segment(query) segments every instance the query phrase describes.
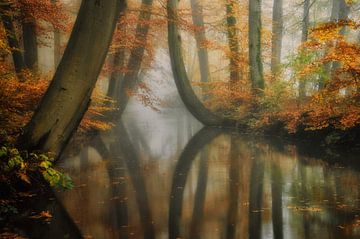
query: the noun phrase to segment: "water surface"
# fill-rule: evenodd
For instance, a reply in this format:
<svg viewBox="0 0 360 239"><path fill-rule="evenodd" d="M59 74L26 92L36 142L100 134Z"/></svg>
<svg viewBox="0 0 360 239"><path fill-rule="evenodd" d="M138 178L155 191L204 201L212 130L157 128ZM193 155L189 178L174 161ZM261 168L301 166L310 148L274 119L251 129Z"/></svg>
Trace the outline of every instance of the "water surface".
<svg viewBox="0 0 360 239"><path fill-rule="evenodd" d="M59 166L71 175L76 186L73 190L57 193L59 201L85 238L268 238L360 238L360 174L358 170L336 163L329 163L319 158L304 157L298 153L298 149L294 146L269 140L217 129L203 128L186 114L181 112L170 117L163 115L153 119L142 119L127 117L110 132L97 134L63 160Z"/></svg>

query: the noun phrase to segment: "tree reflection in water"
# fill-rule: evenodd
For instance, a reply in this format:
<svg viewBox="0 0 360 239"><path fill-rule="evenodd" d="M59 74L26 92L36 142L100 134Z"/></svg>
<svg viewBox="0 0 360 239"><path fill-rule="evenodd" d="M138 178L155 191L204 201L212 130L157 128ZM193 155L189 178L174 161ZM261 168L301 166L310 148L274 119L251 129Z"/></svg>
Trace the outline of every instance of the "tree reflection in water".
<svg viewBox="0 0 360 239"><path fill-rule="evenodd" d="M296 147L284 144L274 145L263 140L228 132L218 129L203 129L191 138L183 149L180 145L189 136L187 131L174 129L175 137L181 141L171 140L169 134L162 138L156 138L153 131L149 134L142 128L133 123L129 129L120 123L111 133L101 133L82 149L80 155L66 160L65 169L71 173L77 186L74 190L59 194L61 200L73 221L77 223L83 235L89 235L95 238L263 238L314 238L359 238L359 229L360 176L359 172L347 167L341 167L297 154ZM166 149L174 148L165 158L161 149L161 143L152 141L162 139L167 142Z"/></svg>

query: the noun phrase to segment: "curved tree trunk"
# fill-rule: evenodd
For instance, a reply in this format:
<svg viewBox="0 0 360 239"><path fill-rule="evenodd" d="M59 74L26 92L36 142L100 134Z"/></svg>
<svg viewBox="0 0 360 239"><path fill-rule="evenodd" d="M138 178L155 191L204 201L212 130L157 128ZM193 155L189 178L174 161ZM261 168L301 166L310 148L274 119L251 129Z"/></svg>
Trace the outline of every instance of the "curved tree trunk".
<svg viewBox="0 0 360 239"><path fill-rule="evenodd" d="M194 117L198 119L202 124L209 126L220 126L226 124L230 124L232 123L216 115L206 108L196 95L192 87L187 75L181 51L181 40L176 21L177 21L177 10L178 0L168 0L167 4L168 24L168 39L170 59L175 82L180 96L186 107Z"/></svg>
<svg viewBox="0 0 360 239"><path fill-rule="evenodd" d="M139 82L139 74L142 61L145 51L145 46L143 45L137 47L131 51L127 66L128 70L119 86L118 92L116 93L118 96L117 100L119 104L119 113L121 116L126 107L129 99L129 91L135 91L136 86ZM149 21L151 17L151 9L153 0L142 0L141 12L140 13L136 30L136 34L135 36L138 42L142 42L145 44L147 40L148 33L150 26Z"/></svg>
<svg viewBox="0 0 360 239"><path fill-rule="evenodd" d="M38 54L37 43L36 26L35 19L32 18L22 23L23 40L24 48L24 60L27 68L34 70L36 69L38 62Z"/></svg>
<svg viewBox="0 0 360 239"><path fill-rule="evenodd" d="M39 106L27 127L19 142L21 146L30 149L40 149L46 151L52 151L57 157L77 127L89 105L90 101L90 97L94 87L107 53L119 14L125 7L125 2L116 0L83 0L67 47L53 79Z"/></svg>
<svg viewBox="0 0 360 239"><path fill-rule="evenodd" d="M18 40L16 36L15 29L11 15L9 12L10 11L10 6L5 2L1 2L2 5L0 9L1 11L1 19L6 33L8 44L11 49L12 56L15 70L16 74L20 74L23 69L25 69L25 65L24 61L23 56L20 50L20 46Z"/></svg>
<svg viewBox="0 0 360 239"><path fill-rule="evenodd" d="M271 71L274 77L275 75L279 74L281 61L282 40L283 32L283 0L274 0L273 6L272 25L272 41L271 39L272 46Z"/></svg>
<svg viewBox="0 0 360 239"><path fill-rule="evenodd" d="M263 71L263 67L261 53L261 32L262 28L261 19L261 0L250 0L249 3L249 52L250 74L250 78L252 85L252 89L255 95L261 95L265 86L264 83Z"/></svg>

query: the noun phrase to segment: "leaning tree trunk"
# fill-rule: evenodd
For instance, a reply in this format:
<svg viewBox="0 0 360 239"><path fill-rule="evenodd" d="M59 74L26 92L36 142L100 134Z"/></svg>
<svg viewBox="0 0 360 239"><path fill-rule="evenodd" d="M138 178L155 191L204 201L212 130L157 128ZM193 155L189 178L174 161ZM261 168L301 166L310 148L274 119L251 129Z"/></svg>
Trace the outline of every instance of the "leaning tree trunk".
<svg viewBox="0 0 360 239"><path fill-rule="evenodd" d="M272 41L271 39L272 46L271 69L272 75L276 77L280 70L281 58L282 43L283 31L283 0L274 0L273 6L272 25Z"/></svg>
<svg viewBox="0 0 360 239"><path fill-rule="evenodd" d="M235 0L227 0L226 3L226 13L227 33L228 43L230 51L230 62L229 66L230 70L230 87L234 86L234 84L238 83L241 77L241 75L239 65L239 38L237 33L236 24L236 20L234 8L236 4L237 4Z"/></svg>
<svg viewBox="0 0 360 239"><path fill-rule="evenodd" d="M36 25L34 17L26 20L22 23L23 40L24 50L24 58L25 64L28 69L35 70L37 66L38 62L38 53L37 44Z"/></svg>
<svg viewBox="0 0 360 239"><path fill-rule="evenodd" d="M23 69L25 69L25 65L24 60L22 54L20 50L20 46L18 40L16 36L15 29L13 22L10 6L8 5L9 3L5 1L1 1L1 7L0 5L1 15L1 19L6 33L8 44L11 49L12 56L15 70L16 74L20 74Z"/></svg>
<svg viewBox="0 0 360 239"><path fill-rule="evenodd" d="M138 77L140 70L141 65L145 51L145 45L141 45L132 50L129 58L127 67L129 71L125 75L120 85L118 95L118 100L119 106L118 111L121 116L126 107L129 100L129 91L135 91L136 86L139 82L139 77ZM145 44L147 40L148 30L149 32L150 25L149 21L151 17L151 9L153 0L142 0L141 12L140 13L136 30L136 34L135 36L138 42Z"/></svg>
<svg viewBox="0 0 360 239"><path fill-rule="evenodd" d="M204 83L209 82L210 73L209 66L208 52L206 48L202 46L206 40L205 30L202 7L198 0L191 0L192 18L194 26L198 29L195 30L195 38L197 47L199 63L201 79L201 82Z"/></svg>
<svg viewBox="0 0 360 239"><path fill-rule="evenodd" d="M265 86L264 83L263 71L263 67L261 53L261 32L262 28L261 23L261 0L250 0L249 3L249 52L250 74L250 78L252 85L252 89L255 95L261 95Z"/></svg>
<svg viewBox="0 0 360 239"><path fill-rule="evenodd" d="M19 142L21 146L30 149L40 149L46 151L52 151L57 157L79 124L90 102L90 97L106 56L116 24L120 12L124 10L125 6L125 1L111 0L83 0L67 47L53 79L39 106L27 127Z"/></svg>
<svg viewBox="0 0 360 239"><path fill-rule="evenodd" d="M302 43L306 42L308 38L309 20L310 4L310 0L305 0L304 3L304 7L302 23L302 32L301 41ZM306 94L306 85L304 79L301 79L299 82L299 98L301 99L305 98Z"/></svg>
<svg viewBox="0 0 360 239"><path fill-rule="evenodd" d="M171 64L175 82L180 96L186 107L194 117L198 119L202 124L209 126L219 126L225 124L229 124L231 123L218 116L213 113L204 106L195 93L188 78L185 67L181 51L181 41L180 36L177 25L177 12L178 0L168 0L167 4L168 24L168 39L169 49Z"/></svg>

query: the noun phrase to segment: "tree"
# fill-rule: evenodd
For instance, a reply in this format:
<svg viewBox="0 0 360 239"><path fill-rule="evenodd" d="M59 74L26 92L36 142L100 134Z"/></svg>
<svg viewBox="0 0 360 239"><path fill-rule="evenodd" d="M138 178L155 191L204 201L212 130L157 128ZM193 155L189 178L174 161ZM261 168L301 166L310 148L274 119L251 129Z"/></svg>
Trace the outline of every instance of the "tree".
<svg viewBox="0 0 360 239"><path fill-rule="evenodd" d="M230 62L229 66L230 70L230 86L232 86L237 83L240 80L241 76L239 69L239 42L238 44L239 38L237 33L236 24L235 10L237 3L237 2L233 0L227 0L226 3L226 15L227 29L228 43L230 51Z"/></svg>
<svg viewBox="0 0 360 239"><path fill-rule="evenodd" d="M88 0L82 2L69 42L51 83L35 113L25 130L19 141L21 146L30 149L40 149L46 151L51 151L58 156L74 132L88 107L90 101L90 97L94 87L107 53L119 14L125 9L125 1L107 0L108 1Z"/></svg>
<svg viewBox="0 0 360 239"><path fill-rule="evenodd" d="M6 33L8 44L11 50L14 65L15 71L18 74L22 73L21 72L25 67L25 63L21 52L20 51L20 45L18 40L16 34L15 30L13 13L11 9L10 3L6 1L2 2L1 3L1 19Z"/></svg>
<svg viewBox="0 0 360 239"><path fill-rule="evenodd" d="M280 69L281 59L282 42L283 28L283 0L274 0L273 4L272 23L272 33L271 48L272 52L271 61L271 71L274 76L278 74Z"/></svg>
<svg viewBox="0 0 360 239"><path fill-rule="evenodd" d="M186 107L192 114L196 118L205 125L210 126L220 126L226 124L228 125L233 123L215 114L206 108L196 95L194 91L188 78L183 59L181 51L181 37L178 31L177 21L178 21L177 9L178 1L176 0L168 0L167 3L168 25L168 39L169 49L171 64L175 82L180 96Z"/></svg>
<svg viewBox="0 0 360 239"><path fill-rule="evenodd" d="M262 29L261 18L261 0L250 0L249 3L249 48L250 78L252 85L252 89L255 95L261 95L263 92L265 86L264 82L263 71L263 67L261 54L261 33Z"/></svg>
<svg viewBox="0 0 360 239"><path fill-rule="evenodd" d="M309 15L311 6L310 4L310 0L305 0L304 3L302 23L302 29L301 42L303 43L307 41L308 37L309 21ZM306 96L306 84L304 79L300 79L299 84L299 98L302 99Z"/></svg>
<svg viewBox="0 0 360 239"><path fill-rule="evenodd" d="M24 58L25 64L27 68L33 70L37 67L38 59L37 39L35 18L34 20L34 18L30 16L30 17L24 19L22 23L23 42L24 48Z"/></svg>
<svg viewBox="0 0 360 239"><path fill-rule="evenodd" d="M145 51L145 46L141 45L136 47L131 51L127 66L128 70L120 84L118 96L119 96L118 103L119 101L119 114L121 115L125 109L129 98L129 91L134 90L139 81L138 75L139 75L141 65L142 61ZM137 24L135 37L138 42L146 43L149 28L150 26L149 21L151 17L151 9L153 0L142 0L141 11L139 15L139 23Z"/></svg>
<svg viewBox="0 0 360 239"><path fill-rule="evenodd" d="M195 31L195 37L198 54L199 64L200 68L201 82L205 83L210 81L209 80L210 75L209 64L208 53L206 48L202 46L206 41L205 28L203 16L203 12L202 7L198 0L191 0L191 4L192 16L193 23L196 28Z"/></svg>
<svg viewBox="0 0 360 239"><path fill-rule="evenodd" d="M60 61L61 57L61 39L60 30L58 28L54 28L54 33L53 31L54 37L54 69L56 70L57 67ZM52 4L56 4L58 0L51 0Z"/></svg>

